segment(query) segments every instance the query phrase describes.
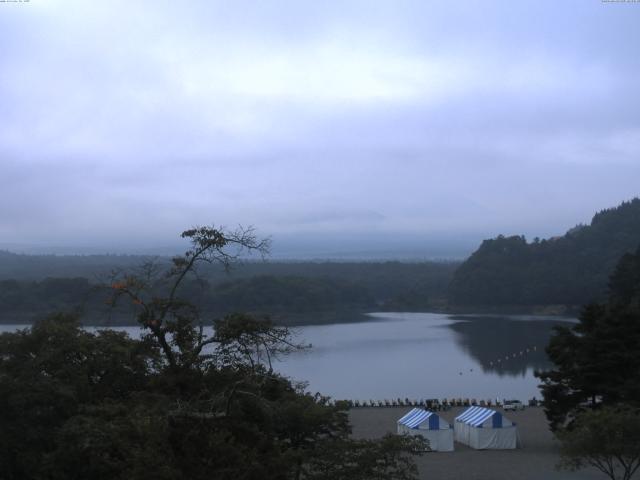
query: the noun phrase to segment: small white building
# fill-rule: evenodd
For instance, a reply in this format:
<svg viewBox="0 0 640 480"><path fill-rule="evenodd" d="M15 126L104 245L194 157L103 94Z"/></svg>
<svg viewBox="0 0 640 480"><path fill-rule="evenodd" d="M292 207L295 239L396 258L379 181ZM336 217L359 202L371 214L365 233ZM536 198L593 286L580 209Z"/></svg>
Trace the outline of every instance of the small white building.
<svg viewBox="0 0 640 480"><path fill-rule="evenodd" d="M429 446L431 451L453 451L453 430L450 424L433 412L422 409L414 408L397 421L397 433L408 435L421 435L429 441Z"/></svg>
<svg viewBox="0 0 640 480"><path fill-rule="evenodd" d="M455 418L454 429L455 440L476 449L514 449L521 446L517 430L516 424L507 419L499 412L483 407L473 406L464 411L462 414Z"/></svg>

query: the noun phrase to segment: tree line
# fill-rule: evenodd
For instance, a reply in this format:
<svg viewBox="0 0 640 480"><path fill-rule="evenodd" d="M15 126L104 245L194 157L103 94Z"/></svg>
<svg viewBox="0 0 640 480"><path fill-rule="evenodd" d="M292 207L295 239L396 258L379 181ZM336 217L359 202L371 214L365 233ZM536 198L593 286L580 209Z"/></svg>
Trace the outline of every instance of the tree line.
<svg viewBox="0 0 640 480"><path fill-rule="evenodd" d="M541 389L544 397L544 408L551 427L562 443L562 467L577 469L587 465L597 468L613 480L620 479L629 480L640 467L640 348L640 247L636 252L622 257L610 278L608 299L604 302L587 304L583 309L577 324L570 328L558 326L546 350L555 368L536 374L542 381Z"/></svg>
<svg viewBox="0 0 640 480"><path fill-rule="evenodd" d="M563 305L578 306L595 301L606 300L608 278L621 256L634 251L640 243L640 199L636 198L615 208L601 211L594 216L590 225L578 225L567 232L564 236L528 242L524 236L502 236L484 241L476 251L455 272L449 290L449 298L452 305L477 307L500 306Z"/></svg>
<svg viewBox="0 0 640 480"><path fill-rule="evenodd" d="M404 264L397 262L359 264L283 264L245 265L229 275L210 275L212 268L203 268L203 273L197 278L190 278L180 284L180 292L183 297L210 316L220 316L237 311L273 316L280 322L298 323L308 321L322 321L323 315L333 312L360 312L389 309L415 310L433 308L440 305L446 296L446 289L456 264L443 263ZM67 278L46 278L39 280L0 279L0 321L7 323L28 323L52 311L81 311L85 322L96 324L131 324L130 310L120 307L113 309L104 304L109 292L109 274L93 281L85 277ZM142 263L161 268L167 268L166 259L147 258ZM152 286L160 296L163 288L162 283Z"/></svg>

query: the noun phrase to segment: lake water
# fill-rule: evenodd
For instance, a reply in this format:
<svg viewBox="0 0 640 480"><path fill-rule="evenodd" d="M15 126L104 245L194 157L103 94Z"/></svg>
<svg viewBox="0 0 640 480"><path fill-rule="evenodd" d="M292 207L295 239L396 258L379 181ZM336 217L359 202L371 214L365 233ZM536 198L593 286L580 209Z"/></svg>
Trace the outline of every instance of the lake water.
<svg viewBox="0 0 640 480"><path fill-rule="evenodd" d="M545 316L508 316L450 315L430 313L375 313L368 316L369 321L363 322L298 327L294 329L298 341L312 344L312 349L287 356L276 364L276 369L295 380L307 381L312 392L318 391L337 399L377 400L407 397L411 399L455 397L484 399L515 398L526 400L534 396L540 398L534 371L550 367L544 350L554 325L568 325L568 319ZM135 337L141 331L136 327L119 327ZM17 325L0 325L0 331L16 330Z"/></svg>

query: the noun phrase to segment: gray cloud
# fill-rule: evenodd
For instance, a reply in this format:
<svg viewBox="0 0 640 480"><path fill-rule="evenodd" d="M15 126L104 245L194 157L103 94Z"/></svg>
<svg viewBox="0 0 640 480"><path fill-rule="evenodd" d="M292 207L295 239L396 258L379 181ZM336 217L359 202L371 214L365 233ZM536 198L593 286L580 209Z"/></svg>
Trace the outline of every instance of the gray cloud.
<svg viewBox="0 0 640 480"><path fill-rule="evenodd" d="M171 242L182 228L195 223L255 224L275 238L348 235L366 241L367 232L412 238L446 235L483 236L498 233L555 234L579 221L588 221L593 212L638 194L640 171L640 98L637 91L640 5L579 1L471 2L189 2L85 2L64 0L0 6L0 118L0 232L5 242L160 244Z"/></svg>

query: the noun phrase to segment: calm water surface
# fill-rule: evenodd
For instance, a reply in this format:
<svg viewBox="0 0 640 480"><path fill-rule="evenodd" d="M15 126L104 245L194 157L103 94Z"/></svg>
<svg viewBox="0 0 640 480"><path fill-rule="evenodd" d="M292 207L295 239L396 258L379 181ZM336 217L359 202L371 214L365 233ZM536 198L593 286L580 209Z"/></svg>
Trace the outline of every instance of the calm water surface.
<svg viewBox="0 0 640 480"><path fill-rule="evenodd" d="M338 399L431 398L435 397L516 398L525 400L535 396L539 398L538 381L533 375L534 370L550 367L544 350L553 326L569 324L565 318L542 316L482 316L474 315L454 316L431 313L371 313L367 322L298 327L294 329L299 341L313 344L310 350L296 353L282 359L275 365L279 371L295 380L307 381L312 392L318 391ZM136 327L119 327L135 337L141 331ZM14 325L0 326L0 331L12 331L19 327Z"/></svg>
<svg viewBox="0 0 640 480"><path fill-rule="evenodd" d="M487 316L453 316L429 313L379 313L370 315L372 322L302 327L298 329L299 337L313 344L311 351L291 355L280 364L280 371L295 379L308 380L311 391L319 391L337 398L361 399L457 397L494 398L540 398L534 371L550 367L544 349L554 325L568 325L565 318L530 316L497 317Z"/></svg>

